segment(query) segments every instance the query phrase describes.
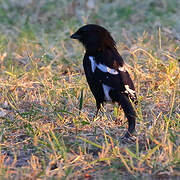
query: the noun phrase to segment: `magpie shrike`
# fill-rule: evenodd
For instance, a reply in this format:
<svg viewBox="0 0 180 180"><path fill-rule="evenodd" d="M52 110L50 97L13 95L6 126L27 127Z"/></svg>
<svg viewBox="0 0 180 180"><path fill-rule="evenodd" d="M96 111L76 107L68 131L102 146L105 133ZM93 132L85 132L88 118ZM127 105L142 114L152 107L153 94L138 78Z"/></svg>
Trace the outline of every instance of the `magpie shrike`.
<svg viewBox="0 0 180 180"><path fill-rule="evenodd" d="M96 116L102 104L103 106L104 102L117 102L122 108L128 120L128 130L123 137L127 138L131 137L131 135L135 130L135 126L136 114L131 103L130 99L135 102L137 101L134 85L122 58L118 52L116 46L116 44L109 32L101 26L93 24L89 24L80 28L78 31L71 35L71 38L79 40L85 47L86 51L83 61L83 65L87 81L92 92L96 100L97 111Z"/></svg>

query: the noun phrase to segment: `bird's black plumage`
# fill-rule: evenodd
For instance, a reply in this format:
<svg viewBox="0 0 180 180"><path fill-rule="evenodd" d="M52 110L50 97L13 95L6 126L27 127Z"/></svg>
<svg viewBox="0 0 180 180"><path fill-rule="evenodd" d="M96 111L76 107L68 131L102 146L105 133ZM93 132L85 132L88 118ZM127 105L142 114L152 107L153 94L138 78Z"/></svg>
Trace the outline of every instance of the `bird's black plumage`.
<svg viewBox="0 0 180 180"><path fill-rule="evenodd" d="M86 49L86 52L83 61L83 65L88 83L93 94L96 100L97 114L102 104L109 101L116 102L121 106L128 120L128 131L125 135L125 137L129 137L135 130L135 123L136 115L132 105L129 99L136 101L136 95L134 85L126 68L123 60L116 48L116 44L108 31L104 28L98 25L93 24L89 24L82 27L70 37L79 40L83 44Z"/></svg>

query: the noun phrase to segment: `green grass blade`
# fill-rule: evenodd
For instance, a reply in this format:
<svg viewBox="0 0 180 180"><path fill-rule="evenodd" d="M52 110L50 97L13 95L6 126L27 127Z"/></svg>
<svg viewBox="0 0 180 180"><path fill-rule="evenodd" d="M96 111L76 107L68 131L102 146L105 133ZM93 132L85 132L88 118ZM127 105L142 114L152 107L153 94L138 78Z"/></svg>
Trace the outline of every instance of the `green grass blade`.
<svg viewBox="0 0 180 180"><path fill-rule="evenodd" d="M80 139L85 142L90 144L101 149L104 148L102 146L98 144L84 138L80 137L77 137Z"/></svg>

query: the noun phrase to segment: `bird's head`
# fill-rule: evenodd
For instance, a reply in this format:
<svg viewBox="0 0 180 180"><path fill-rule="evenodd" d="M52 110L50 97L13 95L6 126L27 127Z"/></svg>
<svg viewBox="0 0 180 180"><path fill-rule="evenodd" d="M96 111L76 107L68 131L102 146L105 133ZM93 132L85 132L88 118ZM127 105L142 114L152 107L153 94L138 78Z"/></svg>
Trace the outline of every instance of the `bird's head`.
<svg viewBox="0 0 180 180"><path fill-rule="evenodd" d="M106 29L101 26L93 24L89 24L84 26L83 26L77 31L73 34L71 36L72 39L76 39L80 41L83 44L87 51L93 52L102 51L106 49L109 49L116 48L116 46L115 42L110 34Z"/></svg>

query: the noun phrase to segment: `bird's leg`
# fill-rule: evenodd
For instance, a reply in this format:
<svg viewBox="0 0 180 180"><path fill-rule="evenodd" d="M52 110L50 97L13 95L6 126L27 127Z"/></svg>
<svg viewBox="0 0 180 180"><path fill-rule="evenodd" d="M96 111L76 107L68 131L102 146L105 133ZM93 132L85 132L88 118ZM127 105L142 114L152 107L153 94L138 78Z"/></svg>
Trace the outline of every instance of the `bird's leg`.
<svg viewBox="0 0 180 180"><path fill-rule="evenodd" d="M95 117L97 117L99 112L100 108L97 108L95 115Z"/></svg>
<svg viewBox="0 0 180 180"><path fill-rule="evenodd" d="M97 109L95 114L93 118L93 120L94 122L97 117L99 112L99 111L101 107L101 103L97 101L96 102L96 107ZM96 135L96 126L95 126L93 134Z"/></svg>
<svg viewBox="0 0 180 180"><path fill-rule="evenodd" d="M96 102L96 108L97 108L96 112L95 117L97 117L100 109L101 107L101 103L97 101Z"/></svg>
<svg viewBox="0 0 180 180"><path fill-rule="evenodd" d="M96 107L97 109L95 114L93 118L93 120L97 118L101 105L101 102L100 104L97 100L96 103Z"/></svg>
<svg viewBox="0 0 180 180"><path fill-rule="evenodd" d="M101 108L101 105L103 105L103 103L101 103L98 101L96 101L96 107L97 109L95 115L93 119L96 119Z"/></svg>

